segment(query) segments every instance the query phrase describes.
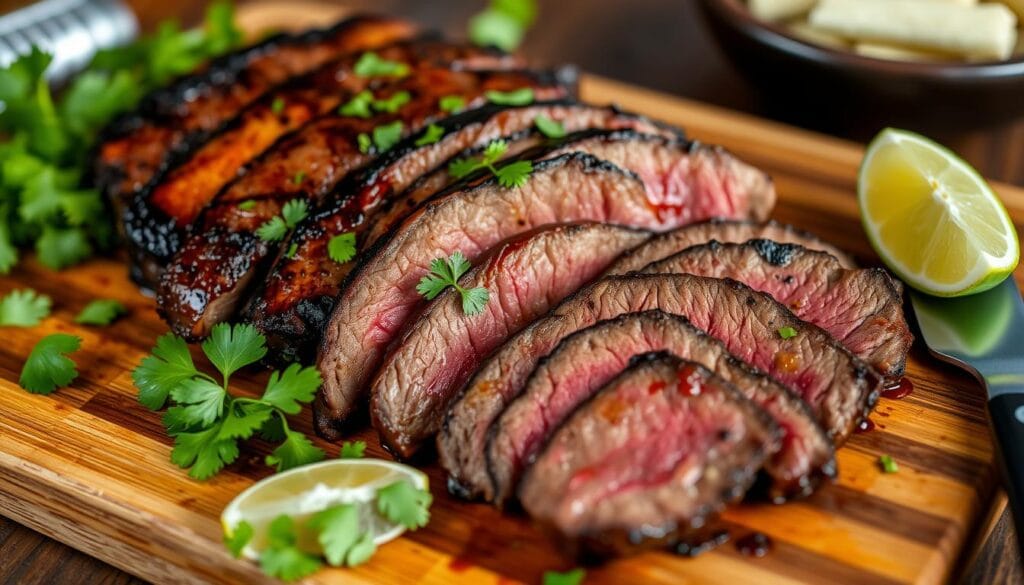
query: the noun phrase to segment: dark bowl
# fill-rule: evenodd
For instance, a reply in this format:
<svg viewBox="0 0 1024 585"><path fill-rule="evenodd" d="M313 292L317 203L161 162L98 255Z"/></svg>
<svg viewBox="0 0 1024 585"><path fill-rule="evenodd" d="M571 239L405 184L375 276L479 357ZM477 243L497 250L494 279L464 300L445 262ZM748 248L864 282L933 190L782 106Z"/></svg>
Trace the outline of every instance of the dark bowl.
<svg viewBox="0 0 1024 585"><path fill-rule="evenodd" d="M792 121L856 134L859 126L868 126L863 133L870 134L877 126L896 125L924 130L979 127L998 124L1024 115L1024 57L1018 56L1006 61L974 63L927 63L880 60L809 43L790 34L784 26L761 21L750 14L742 0L698 0L707 22L725 53L756 87L770 108L785 112Z"/></svg>

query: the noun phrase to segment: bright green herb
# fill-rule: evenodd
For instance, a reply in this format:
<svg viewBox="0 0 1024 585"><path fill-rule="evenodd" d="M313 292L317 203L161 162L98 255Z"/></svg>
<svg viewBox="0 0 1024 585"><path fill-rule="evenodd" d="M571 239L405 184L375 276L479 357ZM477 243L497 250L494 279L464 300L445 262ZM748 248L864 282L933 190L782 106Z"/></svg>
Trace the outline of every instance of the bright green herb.
<svg viewBox="0 0 1024 585"><path fill-rule="evenodd" d="M238 207L244 211L249 211L255 208L256 204L256 200L246 200L240 203Z"/></svg>
<svg viewBox="0 0 1024 585"><path fill-rule="evenodd" d="M368 134L364 133L360 133L357 137L358 147L360 152L367 155L372 147L372 140Z"/></svg>
<svg viewBox="0 0 1024 585"><path fill-rule="evenodd" d="M282 97L278 97L273 100L271 107L271 111L276 115L280 115L284 110L285 106L285 102Z"/></svg>
<svg viewBox="0 0 1024 585"><path fill-rule="evenodd" d="M798 333L793 327L787 326L778 329L778 333L781 338L785 340L797 336Z"/></svg>
<svg viewBox="0 0 1024 585"><path fill-rule="evenodd" d="M547 571L543 574L543 585L578 585L583 582L586 574L585 570L581 568L578 568L565 572Z"/></svg>
<svg viewBox="0 0 1024 585"><path fill-rule="evenodd" d="M74 319L76 323L87 325L104 326L110 325L118 318L128 313L127 310L119 301L108 299L99 299L89 303Z"/></svg>
<svg viewBox="0 0 1024 585"><path fill-rule="evenodd" d="M287 250L284 257L289 259L293 258L296 253L298 249L298 243L292 242Z"/></svg>
<svg viewBox="0 0 1024 585"><path fill-rule="evenodd" d="M567 135L563 124L557 121L555 121L545 116L541 115L536 117L534 120L534 124L538 130L548 138L561 138Z"/></svg>
<svg viewBox="0 0 1024 585"><path fill-rule="evenodd" d="M524 185L533 170L532 162L527 160L514 162L498 168L494 164L508 151L508 143L503 140L494 140L487 145L482 156L478 157L453 161L449 166L448 171L454 178L461 179L478 170L485 169L491 172L498 180L501 185L507 188L520 187Z"/></svg>
<svg viewBox="0 0 1024 585"><path fill-rule="evenodd" d="M237 524L229 537L226 533L223 538L225 546L231 553L233 557L240 558L242 552L245 547L251 540L254 535L254 530L252 526L249 522L243 520Z"/></svg>
<svg viewBox="0 0 1024 585"><path fill-rule="evenodd" d="M410 69L408 65L400 62L382 59L377 53L371 51L363 53L355 65L353 70L355 74L361 77L405 77L410 73Z"/></svg>
<svg viewBox="0 0 1024 585"><path fill-rule="evenodd" d="M48 296L39 294L35 291L30 289L15 290L4 296L0 303L0 326L32 327L37 325L50 314L51 300Z"/></svg>
<svg viewBox="0 0 1024 585"><path fill-rule="evenodd" d="M344 116L364 118L368 118L372 116L371 107L373 100L373 96L371 92L367 90L363 90L354 96L346 103L339 108L339 114Z"/></svg>
<svg viewBox="0 0 1024 585"><path fill-rule="evenodd" d="M401 139L403 131L403 126L402 122L397 120L388 124L375 127L373 131L373 142L378 153L382 153L389 150Z"/></svg>
<svg viewBox="0 0 1024 585"><path fill-rule="evenodd" d="M299 199L294 199L289 201L283 206L281 215L275 216L260 226L255 233L263 240L269 242L281 241L287 235L288 231L292 229L308 215L308 205L305 200Z"/></svg>
<svg viewBox="0 0 1024 585"><path fill-rule="evenodd" d="M64 334L51 334L40 340L32 349L23 367L19 381L20 386L31 393L40 394L49 394L59 388L64 387L71 383L78 375L75 362L68 358L67 354L73 353L79 349L82 340L75 336Z"/></svg>
<svg viewBox="0 0 1024 585"><path fill-rule="evenodd" d="M371 534L367 531L360 531L359 512L356 504L340 504L324 510L314 515L309 522L309 527L318 532L318 541L329 564L336 566L355 566L366 562L374 553L376 549Z"/></svg>
<svg viewBox="0 0 1024 585"><path fill-rule="evenodd" d="M497 105L512 106L524 106L533 103L535 98L533 89L528 87L505 92L491 90L484 93L489 102Z"/></svg>
<svg viewBox="0 0 1024 585"><path fill-rule="evenodd" d="M393 522L411 529L423 527L429 522L429 508L432 502L432 496L430 492L418 489L409 482L404 480L399 480L378 490L377 495L377 509L384 517Z"/></svg>
<svg viewBox="0 0 1024 585"><path fill-rule="evenodd" d="M139 402L154 411L172 402L164 414L163 421L167 431L175 440L170 461L183 468L188 468L190 477L200 480L208 479L239 457L238 441L251 438L257 432L267 441L282 441L265 462L279 471L322 460L325 454L303 434L290 429L286 415L298 414L303 406L311 401L321 383L319 372L314 368L293 364L284 370L272 372L260 398L236 397L229 393L230 376L235 372L262 359L266 354L265 338L249 325L218 324L212 329L210 337L201 345L203 351L220 374L220 380L196 369L185 340L172 334L161 336L153 350L131 374L139 393Z"/></svg>
<svg viewBox="0 0 1024 585"><path fill-rule="evenodd" d="M430 124L419 138L413 143L418 147L436 143L443 137L445 133L443 128L435 124Z"/></svg>
<svg viewBox="0 0 1024 585"><path fill-rule="evenodd" d="M440 98L439 103L439 107L442 111L450 113L463 109L465 107L466 101L464 97L459 95L448 95Z"/></svg>
<svg viewBox="0 0 1024 585"><path fill-rule="evenodd" d="M262 569L267 575L289 581L297 580L312 574L319 570L321 566L319 558L304 551L298 544L298 536L293 519L285 514L274 519L268 527L268 546L262 553L260 557L260 564Z"/></svg>
<svg viewBox="0 0 1024 585"><path fill-rule="evenodd" d="M342 444L339 456L341 458L360 458L364 457L366 446L366 442L359 440L355 441L347 441Z"/></svg>
<svg viewBox="0 0 1024 585"><path fill-rule="evenodd" d="M53 59L37 48L0 70L0 134L4 137L0 142L0 273L7 273L19 260L19 249L34 249L43 265L57 270L87 259L98 249L108 249L114 242L114 231L99 191L79 189L90 149L98 131L117 114L134 107L143 94L181 74L195 69L199 64L240 44L242 35L234 25L231 4L217 1L208 8L203 29L183 31L173 22L164 22L155 33L127 46L98 52L86 71L76 77L58 99L53 98L43 74Z"/></svg>
<svg viewBox="0 0 1024 585"><path fill-rule="evenodd" d="M879 458L879 463L885 473L897 473L899 469L897 463L891 456L887 455L881 455Z"/></svg>
<svg viewBox="0 0 1024 585"><path fill-rule="evenodd" d="M372 103L373 108L379 112L390 113L395 113L404 105L411 101L411 94L405 90L394 93L390 98L382 99L375 99Z"/></svg>
<svg viewBox="0 0 1024 585"><path fill-rule="evenodd" d="M304 180L307 174L303 171L299 171L292 177L292 183L295 185L300 185Z"/></svg>
<svg viewBox="0 0 1024 585"><path fill-rule="evenodd" d="M463 313L467 315L474 315L481 312L489 299L489 293L487 289L480 287L467 290L458 284L458 279L472 267L460 251L456 251L448 258L437 258L432 261L429 274L423 277L417 285L417 291L427 299L432 300L448 287L453 287L461 297Z"/></svg>
<svg viewBox="0 0 1024 585"><path fill-rule="evenodd" d="M537 5L536 0L491 0L489 7L472 18L469 23L469 36L473 43L483 46L495 46L506 51L513 51L520 45L527 30L535 21L537 13Z"/></svg>
<svg viewBox="0 0 1024 585"><path fill-rule="evenodd" d="M330 258L337 263L342 264L351 260L357 254L356 243L356 236L354 232L347 233L338 235L331 238L328 243L328 253Z"/></svg>

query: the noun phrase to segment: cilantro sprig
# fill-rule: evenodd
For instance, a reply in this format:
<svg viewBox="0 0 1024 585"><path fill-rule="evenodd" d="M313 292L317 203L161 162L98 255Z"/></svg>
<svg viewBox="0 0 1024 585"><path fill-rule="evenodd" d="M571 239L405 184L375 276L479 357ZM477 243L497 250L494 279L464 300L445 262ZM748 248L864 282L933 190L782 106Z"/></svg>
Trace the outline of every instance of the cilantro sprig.
<svg viewBox="0 0 1024 585"><path fill-rule="evenodd" d="M131 374L141 403L152 410L159 410L171 402L162 419L168 433L175 439L170 461L183 468L188 468L190 477L200 480L208 479L239 457L238 442L259 434L267 440L282 441L266 459L266 463L279 471L322 460L325 454L303 434L290 428L287 415L299 414L303 404L311 402L321 383L319 372L314 368L293 364L284 370L271 373L261 398L233 396L229 391L230 377L238 370L263 358L267 351L264 337L251 326L219 324L212 329L210 336L201 346L204 353L220 374L219 379L197 369L185 341L170 333L160 337L152 351Z"/></svg>
<svg viewBox="0 0 1024 585"><path fill-rule="evenodd" d="M536 21L537 11L537 5L536 0L492 0L488 8L473 17L469 23L469 37L473 43L483 46L495 46L506 51L513 51L519 46L527 30Z"/></svg>
<svg viewBox="0 0 1024 585"><path fill-rule="evenodd" d="M108 299L99 299L91 302L75 317L74 321L79 324L98 326L104 326L109 325L119 318L127 313L127 309L119 301Z"/></svg>
<svg viewBox="0 0 1024 585"><path fill-rule="evenodd" d="M11 291L0 300L0 326L32 327L37 325L50 314L52 301L47 295L39 295L36 291L29 289Z"/></svg>
<svg viewBox="0 0 1024 585"><path fill-rule="evenodd" d="M127 46L99 52L85 71L72 80L58 98L52 94L44 75L53 58L34 46L30 52L0 70L0 174L0 273L7 273L18 263L22 249L33 249L42 265L58 270L80 262L114 243L114 229L99 191L81 188L87 156L99 130L117 114L133 107L146 92L192 70L211 57L225 52L241 44L241 32L234 26L232 5L217 1L209 7L203 28L182 31L175 22L163 22L156 32Z"/></svg>
<svg viewBox="0 0 1024 585"><path fill-rule="evenodd" d="M396 120L387 124L378 125L372 130L372 134L360 133L357 137L357 141L360 153L369 154L373 149L378 154L386 152L401 140L404 130L404 126L401 120Z"/></svg>
<svg viewBox="0 0 1024 585"><path fill-rule="evenodd" d="M533 163L528 160L521 160L504 165L499 168L496 164L508 150L509 146L505 140L494 140L487 145L482 156L455 160L448 167L449 174L456 179L461 179L481 169L485 169L491 172L498 180L499 184L506 188L521 187L525 184L529 176L533 171Z"/></svg>
<svg viewBox="0 0 1024 585"><path fill-rule="evenodd" d="M284 239L288 232L308 216L308 205L304 199L293 199L284 204L281 214L276 216L265 222L257 229L256 234L260 239L269 242L278 242Z"/></svg>
<svg viewBox="0 0 1024 585"><path fill-rule="evenodd" d="M383 59L376 53L371 51L362 54L354 66L353 71L357 76L364 77L404 77L410 74L410 68L408 64L396 61Z"/></svg>
<svg viewBox="0 0 1024 585"><path fill-rule="evenodd" d="M66 334L51 334L41 339L32 349L23 367L19 381L20 386L31 393L48 395L57 389L69 385L78 375L76 364L67 355L75 352L79 349L82 340L78 337Z"/></svg>
<svg viewBox="0 0 1024 585"><path fill-rule="evenodd" d="M331 259L339 264L343 264L354 258L357 252L356 241L356 234L353 232L346 233L334 236L328 241L328 254Z"/></svg>
<svg viewBox="0 0 1024 585"><path fill-rule="evenodd" d="M480 287L469 289L461 287L458 283L459 279L472 267L460 250L456 251L447 258L440 257L433 260L430 266L430 273L424 276L417 285L416 290L428 300L432 300L449 287L454 288L461 297L463 313L470 316L481 313L489 300L489 291L485 288Z"/></svg>

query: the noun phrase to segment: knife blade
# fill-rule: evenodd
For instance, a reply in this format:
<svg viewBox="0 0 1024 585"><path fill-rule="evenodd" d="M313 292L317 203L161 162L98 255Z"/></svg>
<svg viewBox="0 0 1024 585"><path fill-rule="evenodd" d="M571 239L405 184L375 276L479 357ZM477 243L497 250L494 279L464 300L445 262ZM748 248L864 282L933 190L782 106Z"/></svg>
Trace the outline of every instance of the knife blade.
<svg viewBox="0 0 1024 585"><path fill-rule="evenodd" d="M933 356L964 369L977 378L987 392L990 420L1018 537L1018 545L1024 553L1024 304L1013 276L986 292L964 297L937 298L911 290L910 296L921 335Z"/></svg>

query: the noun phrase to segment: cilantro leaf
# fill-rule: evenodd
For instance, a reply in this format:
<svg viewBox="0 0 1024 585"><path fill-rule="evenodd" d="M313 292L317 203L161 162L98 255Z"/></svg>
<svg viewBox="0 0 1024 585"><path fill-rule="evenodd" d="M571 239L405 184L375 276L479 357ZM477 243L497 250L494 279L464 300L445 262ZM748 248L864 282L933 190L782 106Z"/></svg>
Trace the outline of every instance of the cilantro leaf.
<svg viewBox="0 0 1024 585"><path fill-rule="evenodd" d="M896 462L891 456L887 455L881 455L879 458L879 463L882 468L883 472L890 474L893 473L897 473L899 470L898 464Z"/></svg>
<svg viewBox="0 0 1024 585"><path fill-rule="evenodd" d="M227 392L220 386L205 378L190 378L183 381L171 391L170 395L177 403L185 405L180 412L183 421L190 427L197 426L201 428L206 428L222 416L225 401L228 397Z"/></svg>
<svg viewBox="0 0 1024 585"><path fill-rule="evenodd" d="M372 102L373 108L379 112L388 113L396 113L404 105L411 101L411 95L408 91L402 90L385 99L376 99Z"/></svg>
<svg viewBox="0 0 1024 585"><path fill-rule="evenodd" d="M482 162L485 164L492 164L501 158L508 150L509 146L507 141L498 139L489 142L485 148Z"/></svg>
<svg viewBox="0 0 1024 585"><path fill-rule="evenodd" d="M538 115L534 120L534 124L539 131L548 138L563 138L567 133L565 128L562 123L542 115Z"/></svg>
<svg viewBox="0 0 1024 585"><path fill-rule="evenodd" d="M491 90L485 92L485 96L489 102L497 105L512 106L523 106L531 104L535 100L533 88L525 87L506 92Z"/></svg>
<svg viewBox="0 0 1024 585"><path fill-rule="evenodd" d="M274 411L270 406L258 403L240 403L234 400L226 411L226 415L220 428L219 438L226 439L248 439L270 419Z"/></svg>
<svg viewBox="0 0 1024 585"><path fill-rule="evenodd" d="M295 185L301 185L305 178L307 174L303 171L298 171L292 178L291 182ZM288 202L291 203L292 201ZM286 221L287 223L287 218Z"/></svg>
<svg viewBox="0 0 1024 585"><path fill-rule="evenodd" d="M159 337L151 355L146 357L132 372L132 379L139 391L139 402L151 410L157 410L163 407L171 391L186 380L198 375L186 342L178 336L168 333Z"/></svg>
<svg viewBox="0 0 1024 585"><path fill-rule="evenodd" d="M372 141L369 135L365 133L359 133L357 137L358 147L359 151L364 154L368 154L372 146Z"/></svg>
<svg viewBox="0 0 1024 585"><path fill-rule="evenodd" d="M315 367L303 367L296 363L292 363L282 372L276 371L271 374L261 401L269 404L288 414L298 414L301 410L301 404L311 402L322 382L319 370Z"/></svg>
<svg viewBox="0 0 1024 585"><path fill-rule="evenodd" d="M481 312L489 299L489 292L483 288L465 289L458 284L458 279L472 267L461 251L456 251L447 259L442 257L436 258L431 262L430 272L421 279L417 285L416 290L428 300L433 300L449 286L453 287L461 297L464 314L472 316Z"/></svg>
<svg viewBox="0 0 1024 585"><path fill-rule="evenodd" d="M386 518L391 521L413 529L425 526L429 520L429 507L432 502L432 495L427 491L415 488L412 484L404 480L399 480L378 490L377 495L377 503L378 511Z"/></svg>
<svg viewBox="0 0 1024 585"><path fill-rule="evenodd" d="M586 574L585 570L581 568L578 568L565 572L547 571L543 574L543 585L578 585L583 582Z"/></svg>
<svg viewBox="0 0 1024 585"><path fill-rule="evenodd" d="M402 136L404 127L400 119L388 124L378 126L373 129L372 137L374 146L376 147L378 153L382 153L391 149L394 145L398 143Z"/></svg>
<svg viewBox="0 0 1024 585"><path fill-rule="evenodd" d="M371 106L373 100L373 96L371 92L367 90L363 90L355 95L346 103L339 107L338 113L343 116L365 118L363 119L372 117Z"/></svg>
<svg viewBox="0 0 1024 585"><path fill-rule="evenodd" d="M238 209L245 211L249 211L255 208L256 204L255 200L250 199L242 202L238 205Z"/></svg>
<svg viewBox="0 0 1024 585"><path fill-rule="evenodd" d="M287 233L288 229L286 222L281 216L275 216L263 223L256 231L256 235L261 239L268 242L274 242L282 240Z"/></svg>
<svg viewBox="0 0 1024 585"><path fill-rule="evenodd" d="M473 43L483 46L495 46L506 51L512 51L519 46L526 31L535 21L537 12L537 5L536 0L492 0L488 8L475 16L469 21L469 37Z"/></svg>
<svg viewBox="0 0 1024 585"><path fill-rule="evenodd" d="M8 223L8 213L5 205L0 205L0 274L7 274L14 266L18 261L18 253L17 249L14 245L11 230Z"/></svg>
<svg viewBox="0 0 1024 585"><path fill-rule="evenodd" d="M345 459L350 459L363 458L365 453L366 445L365 441L358 440L356 441L345 441L342 445L340 450L339 457Z"/></svg>
<svg viewBox="0 0 1024 585"><path fill-rule="evenodd" d="M280 115L284 110L286 105L284 99L280 97L276 97L272 102L271 107L271 111L276 115Z"/></svg>
<svg viewBox="0 0 1024 585"><path fill-rule="evenodd" d="M293 228L301 221L307 217L308 213L308 205L306 201L302 199L292 199L284 204L281 215L289 229ZM301 175L305 174L300 172Z"/></svg>
<svg viewBox="0 0 1024 585"><path fill-rule="evenodd" d="M309 520L308 527L318 532L318 540L321 545L324 555L332 566L355 566L369 559L375 550L372 538L368 532L360 530L359 511L355 504L341 504L326 509L316 514Z"/></svg>
<svg viewBox="0 0 1024 585"><path fill-rule="evenodd" d="M286 429L284 442L279 445L271 454L266 457L266 465L275 466L278 472L320 461L325 457L324 451L317 447L302 433Z"/></svg>
<svg viewBox="0 0 1024 585"><path fill-rule="evenodd" d="M410 68L407 64L400 62L382 59L377 53L371 51L362 54L353 69L353 72L360 77L381 77L385 76L394 77L406 77L410 72Z"/></svg>
<svg viewBox="0 0 1024 585"><path fill-rule="evenodd" d="M127 314L127 309L119 301L108 299L99 299L91 302L75 317L74 321L79 324L105 326L110 324L119 317Z"/></svg>
<svg viewBox="0 0 1024 585"><path fill-rule="evenodd" d="M451 113L462 109L465 107L466 101L464 97L460 95L447 95L449 96L444 96L439 99L439 107L443 112Z"/></svg>
<svg viewBox="0 0 1024 585"><path fill-rule="evenodd" d="M203 342L201 346L205 354L225 378L225 387L229 377L240 368L258 361L266 355L267 351L264 338L253 326L246 324L229 325L224 323L213 326L209 338Z"/></svg>
<svg viewBox="0 0 1024 585"><path fill-rule="evenodd" d="M182 468L189 468L189 476L198 480L206 480L220 471L224 466L233 462L237 459L239 453L236 441L232 439L223 439L219 437L220 425L216 425L209 428L195 432L188 432L178 433L175 437L175 444L171 453L171 462Z"/></svg>
<svg viewBox="0 0 1024 585"><path fill-rule="evenodd" d="M210 4L206 11L204 22L205 41L207 45L205 49L208 54L214 55L223 53L240 46L243 42L243 34L234 24L234 7L232 2L219 0Z"/></svg>
<svg viewBox="0 0 1024 585"><path fill-rule="evenodd" d="M334 261L341 264L350 261L356 254L356 235L353 231L332 237L328 243L328 253L330 258Z"/></svg>
<svg viewBox="0 0 1024 585"><path fill-rule="evenodd" d="M435 124L429 124L428 126L419 138L415 141L414 145L418 147L436 143L444 136L445 132L443 128Z"/></svg>
<svg viewBox="0 0 1024 585"><path fill-rule="evenodd" d="M82 340L75 336L64 334L51 334L41 339L32 349L23 367L19 381L20 386L32 393L41 394L49 394L58 388L66 386L72 382L78 375L75 362L65 356L78 350Z"/></svg>
<svg viewBox="0 0 1024 585"><path fill-rule="evenodd" d="M281 515L274 519L268 527L268 534L269 546L260 554L260 564L262 569L267 575L289 581L296 580L316 572L322 565L318 558L303 551L297 544L298 538L293 518L285 515Z"/></svg>
<svg viewBox="0 0 1024 585"><path fill-rule="evenodd" d="M36 242L36 251L40 262L45 266L52 269L58 270L77 263L92 255L93 249L84 229L78 227L60 228L48 224L43 227L42 234Z"/></svg>
<svg viewBox="0 0 1024 585"><path fill-rule="evenodd" d="M465 315L472 316L481 313L489 300L489 292L486 288L479 287L467 290L462 295L462 308Z"/></svg>
<svg viewBox="0 0 1024 585"><path fill-rule="evenodd" d="M249 522L243 520L231 530L230 534L226 533L223 536L223 540L226 547L231 553L234 558L240 558L243 550L247 544L251 541L254 535L254 530L252 526Z"/></svg>
<svg viewBox="0 0 1024 585"><path fill-rule="evenodd" d="M47 295L41 295L30 289L16 290L9 293L0 300L0 326L7 326L30 327L37 325L50 314L51 300Z"/></svg>
<svg viewBox="0 0 1024 585"><path fill-rule="evenodd" d="M467 159L458 159L449 164L448 169L449 174L454 178L461 179L482 168L481 161L478 159L469 158Z"/></svg>
<svg viewBox="0 0 1024 585"><path fill-rule="evenodd" d="M507 188L522 187L526 182L533 170L532 162L528 160L521 160L510 163L494 171L500 185Z"/></svg>
<svg viewBox="0 0 1024 585"><path fill-rule="evenodd" d="M781 338L785 340L797 336L798 332L793 327L787 326L778 329L778 333Z"/></svg>

